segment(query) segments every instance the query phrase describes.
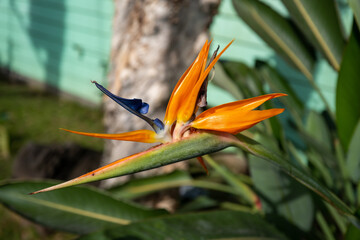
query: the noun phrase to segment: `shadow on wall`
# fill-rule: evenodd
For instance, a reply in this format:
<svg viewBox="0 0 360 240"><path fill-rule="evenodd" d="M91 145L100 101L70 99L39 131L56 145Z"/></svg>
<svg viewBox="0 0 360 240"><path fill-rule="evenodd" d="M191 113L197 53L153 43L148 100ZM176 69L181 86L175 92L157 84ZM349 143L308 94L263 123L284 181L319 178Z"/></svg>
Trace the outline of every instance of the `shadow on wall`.
<svg viewBox="0 0 360 240"><path fill-rule="evenodd" d="M58 94L58 88L61 77L61 69L63 54L65 27L65 16L66 10L64 1L31 0L29 2L28 11L22 11L15 1L10 1L10 5L16 19L16 24L19 24L22 29L29 37L32 46L30 46L35 54L35 59L41 66L44 73L42 79L48 89ZM28 14L28 24L24 21ZM27 48L27 46L25 45L21 47ZM32 64L30 60L28 64Z"/></svg>
<svg viewBox="0 0 360 240"><path fill-rule="evenodd" d="M46 55L42 60L42 64L45 70L45 80L47 87L54 91L59 92L58 87L61 77L61 66L63 54L64 37L65 27L65 6L64 1L59 1L46 3L46 1L30 0L29 19L30 21L28 29L29 35L37 55L44 51Z"/></svg>

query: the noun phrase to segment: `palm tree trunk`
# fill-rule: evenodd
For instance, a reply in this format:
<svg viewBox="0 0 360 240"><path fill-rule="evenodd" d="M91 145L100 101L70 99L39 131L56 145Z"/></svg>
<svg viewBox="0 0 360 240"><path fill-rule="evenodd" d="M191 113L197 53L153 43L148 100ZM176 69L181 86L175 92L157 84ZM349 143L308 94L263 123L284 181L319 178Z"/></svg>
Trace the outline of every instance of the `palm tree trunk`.
<svg viewBox="0 0 360 240"><path fill-rule="evenodd" d="M208 29L213 17L217 10L220 0L115 0L115 13L113 25L113 34L111 50L111 64L108 88L112 92L126 98L141 98L150 105L148 117L163 119L165 109L172 89L181 75L193 60L208 36ZM130 114L108 98L104 98L106 132L111 133L117 133L148 128L145 122ZM105 164L151 147L147 144L107 140L102 163ZM107 187L127 178L105 180L104 186Z"/></svg>

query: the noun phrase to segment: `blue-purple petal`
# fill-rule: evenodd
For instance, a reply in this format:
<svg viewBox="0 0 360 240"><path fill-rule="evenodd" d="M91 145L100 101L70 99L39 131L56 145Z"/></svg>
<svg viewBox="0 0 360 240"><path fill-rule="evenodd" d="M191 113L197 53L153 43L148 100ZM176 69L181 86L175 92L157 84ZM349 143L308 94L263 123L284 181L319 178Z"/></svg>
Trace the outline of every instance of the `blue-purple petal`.
<svg viewBox="0 0 360 240"><path fill-rule="evenodd" d="M95 81L92 81L96 86L99 89L105 94L117 103L127 110L145 121L157 132L164 129L164 125L161 120L157 119L154 120L142 115L148 113L149 108L149 104L148 104L140 99L128 99L120 97L115 95L99 84Z"/></svg>

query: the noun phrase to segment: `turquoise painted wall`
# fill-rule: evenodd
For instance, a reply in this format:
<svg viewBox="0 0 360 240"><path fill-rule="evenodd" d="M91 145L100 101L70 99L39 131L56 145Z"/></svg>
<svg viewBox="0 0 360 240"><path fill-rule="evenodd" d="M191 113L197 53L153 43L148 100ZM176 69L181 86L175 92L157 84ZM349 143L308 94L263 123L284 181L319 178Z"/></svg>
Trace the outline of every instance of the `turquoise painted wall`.
<svg viewBox="0 0 360 240"><path fill-rule="evenodd" d="M90 79L103 82L106 77L110 49L111 29L114 8L112 0L0 0L0 66L25 76L56 87L62 90L95 103L100 103L101 93L89 83ZM211 28L211 33L214 43L224 46L232 39L237 39L229 50L223 55L222 59L241 61L252 67L257 59L270 61L272 65L285 75L309 107L318 110L322 109L323 105L316 93L311 90L306 79L302 75L282 61L237 15L233 8L230 0L223 0L220 6L219 13L215 18ZM337 75L325 61L321 61L315 69L315 80L334 109L335 87ZM232 100L231 96L215 87L209 86L209 103L214 105ZM263 0L286 17L287 11L279 0ZM352 15L350 9L344 8L340 10L349 30L351 24Z"/></svg>
<svg viewBox="0 0 360 240"><path fill-rule="evenodd" d="M58 88L64 91L98 104L101 98L99 91L90 84L90 80L96 80L102 82L106 76L110 48L111 28L113 13L113 0L108 0L1 0L0 5L0 65L28 78L34 79Z"/></svg>

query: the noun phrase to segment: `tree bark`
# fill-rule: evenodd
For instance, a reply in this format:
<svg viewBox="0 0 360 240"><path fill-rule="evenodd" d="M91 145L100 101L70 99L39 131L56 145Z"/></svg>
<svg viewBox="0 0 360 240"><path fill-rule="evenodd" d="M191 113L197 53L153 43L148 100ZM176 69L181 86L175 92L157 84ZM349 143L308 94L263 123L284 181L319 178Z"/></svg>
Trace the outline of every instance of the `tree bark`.
<svg viewBox="0 0 360 240"><path fill-rule="evenodd" d="M113 27L113 35L111 49L111 67L109 75L109 83L108 87L111 92L125 98L140 98L150 105L148 117L162 119L165 113L166 105L172 90L179 78L193 60L205 41L209 37L208 30L213 17L217 10L220 0L114 0L115 12ZM141 129L150 129L145 122L132 115L108 98L104 98L105 124L107 133L118 133ZM106 164L113 161L144 150L150 147L148 144L109 140L106 141L102 164ZM126 179L130 176L104 181L103 186L107 187ZM184 162L179 164L184 167ZM164 171L162 169L152 171Z"/></svg>

